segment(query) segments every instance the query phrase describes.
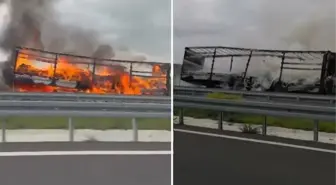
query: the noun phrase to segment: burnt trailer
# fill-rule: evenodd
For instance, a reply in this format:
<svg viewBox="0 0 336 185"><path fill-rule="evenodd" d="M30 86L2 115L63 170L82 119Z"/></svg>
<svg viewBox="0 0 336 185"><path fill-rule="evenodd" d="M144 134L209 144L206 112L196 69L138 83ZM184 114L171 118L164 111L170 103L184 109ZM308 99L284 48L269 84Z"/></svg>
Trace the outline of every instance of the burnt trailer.
<svg viewBox="0 0 336 185"><path fill-rule="evenodd" d="M4 70L5 81L13 90L18 91L47 92L75 92L98 93L118 94L139 95L167 95L169 90L169 76L170 64L165 63L109 59L105 59L81 56L63 53L58 53L29 48L17 47L12 54L11 60Z"/></svg>
<svg viewBox="0 0 336 185"><path fill-rule="evenodd" d="M192 84L209 88L222 88L234 90L261 91L286 92L325 94L335 94L336 75L335 74L335 52L327 51L301 51L279 50L269 50L242 48L225 47L216 46L214 47L186 47L185 49L181 72L181 80Z"/></svg>

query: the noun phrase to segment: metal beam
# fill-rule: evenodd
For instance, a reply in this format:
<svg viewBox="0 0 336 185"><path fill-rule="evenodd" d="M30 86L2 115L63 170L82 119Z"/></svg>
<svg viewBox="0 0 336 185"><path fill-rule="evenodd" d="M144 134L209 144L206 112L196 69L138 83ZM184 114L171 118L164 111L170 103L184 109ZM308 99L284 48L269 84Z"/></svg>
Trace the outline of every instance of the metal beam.
<svg viewBox="0 0 336 185"><path fill-rule="evenodd" d="M213 55L211 68L209 80L212 80L213 72L214 65L216 56L216 50L215 48Z"/></svg>

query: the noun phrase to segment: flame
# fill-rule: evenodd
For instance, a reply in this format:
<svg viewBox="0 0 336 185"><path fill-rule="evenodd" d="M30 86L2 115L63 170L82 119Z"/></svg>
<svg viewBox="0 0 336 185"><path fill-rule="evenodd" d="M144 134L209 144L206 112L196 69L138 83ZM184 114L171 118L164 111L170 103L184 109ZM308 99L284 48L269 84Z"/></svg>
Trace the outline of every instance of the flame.
<svg viewBox="0 0 336 185"><path fill-rule="evenodd" d="M25 50L23 50L18 53L15 67L15 74L34 76L34 77L48 79L52 82L52 79L62 80L62 82L74 82L72 83L79 82L83 88L79 88L77 85L64 87L53 85L46 85L42 83L28 83L15 81L13 84L13 88L18 91L25 92L77 92L103 94L109 93L110 94L139 95L144 94L144 92L150 92L151 90L166 89L166 73L162 70L160 65L158 64L153 65L151 75L150 77L132 75L121 65L116 65L110 66L97 64L93 74L93 64L77 64L71 62L72 58L65 56L59 56L56 60L55 64L55 59L34 55Z"/></svg>

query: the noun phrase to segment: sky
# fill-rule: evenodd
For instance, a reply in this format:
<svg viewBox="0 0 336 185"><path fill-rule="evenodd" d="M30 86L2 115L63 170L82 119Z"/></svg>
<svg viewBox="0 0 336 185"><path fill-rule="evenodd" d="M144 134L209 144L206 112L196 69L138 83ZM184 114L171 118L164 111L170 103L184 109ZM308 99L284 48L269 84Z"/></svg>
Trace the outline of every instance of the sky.
<svg viewBox="0 0 336 185"><path fill-rule="evenodd" d="M183 54L185 46L226 46L270 49L285 49L330 50L335 51L335 28L335 0L236 0L174 0L174 63L182 63Z"/></svg>
<svg viewBox="0 0 336 185"><path fill-rule="evenodd" d="M123 49L127 48L139 52L144 53L148 56L161 59L165 62L170 62L170 0L140 0L142 1L127 0L61 0L56 7L61 16L61 18L65 23L81 25L85 28L92 29L97 32L98 32L102 40L106 40L117 47Z"/></svg>
<svg viewBox="0 0 336 185"><path fill-rule="evenodd" d="M335 0L329 0L234 0L174 0L174 63L182 63L184 47L189 46L216 45L274 49L314 49L318 50L325 49L335 50ZM59 19L66 24L79 26L97 32L101 40L113 45L115 49L130 50L142 53L150 59L168 62L170 61L170 0L86 0L58 0L55 7L58 13Z"/></svg>
<svg viewBox="0 0 336 185"><path fill-rule="evenodd" d="M99 36L99 40L112 45L117 50L128 50L143 54L150 60L160 60L157 62L169 62L171 54L170 53L170 0L142 0L140 1L128 0L58 0L54 8L56 8L57 16L62 23L70 25L75 25L91 31L96 32Z"/></svg>

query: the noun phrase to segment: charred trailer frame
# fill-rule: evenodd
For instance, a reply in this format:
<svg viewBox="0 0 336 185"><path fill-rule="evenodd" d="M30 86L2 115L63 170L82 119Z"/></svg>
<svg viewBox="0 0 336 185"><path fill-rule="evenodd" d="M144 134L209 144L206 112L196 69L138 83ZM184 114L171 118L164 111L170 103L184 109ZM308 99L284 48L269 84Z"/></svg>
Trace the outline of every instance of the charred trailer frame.
<svg viewBox="0 0 336 185"><path fill-rule="evenodd" d="M107 67L119 71L127 72L129 75L129 86L132 87L132 78L136 77L147 78L167 78L169 73L170 65L171 64L155 62L131 61L127 60L105 59L81 56L63 53L58 53L23 47L16 47L12 55L11 66L11 74L7 75L9 86L15 89L16 84L40 84L57 87L68 88L72 88L77 90L78 93L92 88L92 85L99 85L99 82L105 81L97 72L99 67ZM62 57L67 59L68 64L73 65L82 65L82 67L86 66L87 70L91 72L90 77L92 78L79 77L80 80L76 79L72 80L62 78L57 72L58 66ZM39 62L52 65L53 72L51 76L44 75L39 73L26 70L29 66L23 64L19 65L18 63L18 57L23 57L21 56L31 57L27 60L32 59ZM147 65L152 67L152 71L143 71L136 68L136 65ZM153 75L154 66L159 66L161 70L162 74L167 74L167 75ZM120 79L114 78L108 78L111 82L113 87L119 83ZM168 89L167 84L163 93L163 94L167 94ZM168 80L162 80L166 83ZM125 70L128 66L129 70ZM147 94L151 92L143 92ZM40 83L36 83L37 80Z"/></svg>
<svg viewBox="0 0 336 185"><path fill-rule="evenodd" d="M318 92L314 93L325 94L330 94L335 93L335 53L328 51L302 51L280 50L268 50L244 48L240 48L216 46L207 46L203 47L186 47L185 50L182 66L181 77L180 75L181 80L197 85L202 85L208 88L221 88L220 85L223 81L215 76L220 78L226 73L214 73L214 65L217 58L230 58L230 64L229 71L232 71L234 59L243 57L248 58L243 72L238 78L230 77L228 84L232 86L237 83L239 88L245 84L245 89L247 90L252 89L248 87L252 82L253 76L247 77L248 68L252 65L251 58L256 57L272 57L279 58L280 66L278 79L275 80L267 91L288 92L311 93L306 90L301 91L293 90L289 90L290 85L283 81L283 70L302 71L321 71L319 83L313 85L318 86ZM211 59L210 70L209 72L199 72L204 68L206 58ZM288 59L295 60L295 62L289 62L285 60ZM319 62L310 62L307 60L313 60ZM200 74L203 77L199 77Z"/></svg>
<svg viewBox="0 0 336 185"><path fill-rule="evenodd" d="M336 67L336 54L329 51L325 54L324 53L323 59L321 72L320 79L320 86L319 93L322 94L335 94L336 84L336 71L335 73Z"/></svg>

